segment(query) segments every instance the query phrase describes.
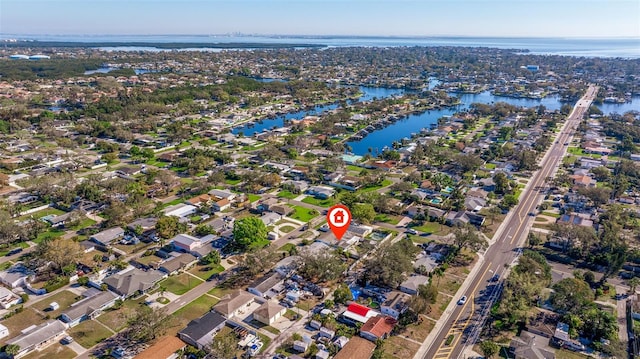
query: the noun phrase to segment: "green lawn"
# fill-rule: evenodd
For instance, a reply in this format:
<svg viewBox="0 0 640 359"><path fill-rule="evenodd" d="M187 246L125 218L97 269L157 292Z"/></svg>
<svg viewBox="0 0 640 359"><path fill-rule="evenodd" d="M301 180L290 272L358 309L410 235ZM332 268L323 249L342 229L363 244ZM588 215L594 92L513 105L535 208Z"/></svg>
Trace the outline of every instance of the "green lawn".
<svg viewBox="0 0 640 359"><path fill-rule="evenodd" d="M7 256L8 252L14 249L19 247L24 249L29 247L29 244L25 242L20 242L13 244L9 245L5 244L4 246L0 247L0 257Z"/></svg>
<svg viewBox="0 0 640 359"><path fill-rule="evenodd" d="M496 164L490 163L486 163L484 167L489 170L492 170L496 168Z"/></svg>
<svg viewBox="0 0 640 359"><path fill-rule="evenodd" d="M186 325L190 321L200 317L209 311L219 301L214 298L205 294L196 299L187 305L181 308L173 314L177 318Z"/></svg>
<svg viewBox="0 0 640 359"><path fill-rule="evenodd" d="M296 248L296 245L292 243L288 243L278 248L278 251L282 251L287 252L291 251L294 248Z"/></svg>
<svg viewBox="0 0 640 359"><path fill-rule="evenodd" d="M251 203L255 202L261 199L261 197L260 195L252 194L247 194L248 198Z"/></svg>
<svg viewBox="0 0 640 359"><path fill-rule="evenodd" d="M105 339L113 335L113 333L100 323L93 320L87 320L68 330L68 334L74 338L80 345L86 348L90 348Z"/></svg>
<svg viewBox="0 0 640 359"><path fill-rule="evenodd" d="M315 210L306 208L301 206L295 206L294 204L293 209L296 211L291 215L290 216L291 218L305 222L309 222L312 218L316 217L319 213Z"/></svg>
<svg viewBox="0 0 640 359"><path fill-rule="evenodd" d="M159 287L165 287L167 291L177 295L181 295L187 292L203 282L201 279L195 278L191 275L186 273L180 273L182 274L172 276L166 279L159 283Z"/></svg>
<svg viewBox="0 0 640 359"><path fill-rule="evenodd" d="M35 218L41 218L50 215L61 215L65 213L65 212L56 208L51 207L28 215L26 216L28 217L32 216Z"/></svg>
<svg viewBox="0 0 640 359"><path fill-rule="evenodd" d="M362 192L368 192L375 191L382 188L389 186L394 183L390 180L386 179L384 180L383 180L381 184L367 187L362 188L355 192L361 191Z"/></svg>
<svg viewBox="0 0 640 359"><path fill-rule="evenodd" d="M212 265L214 264L206 266L202 265L197 265L190 269L189 272L195 275L204 280L207 280L211 275L219 273L223 271L224 271L224 267L218 264L219 265Z"/></svg>
<svg viewBox="0 0 640 359"><path fill-rule="evenodd" d="M397 217L388 215L386 214L377 214L374 219L374 221L378 222L382 222L391 224L396 225L398 224L400 220Z"/></svg>
<svg viewBox="0 0 640 359"><path fill-rule="evenodd" d="M137 307L144 304L146 296L144 296L136 300L125 300L120 308L116 309L108 310L97 318L96 320L105 325L114 331L121 331L127 327L127 319L134 315Z"/></svg>
<svg viewBox="0 0 640 359"><path fill-rule="evenodd" d="M62 236L65 232L64 230L63 230L51 228L50 229L46 231L39 234L34 241L36 243L40 243L45 240L57 238Z"/></svg>
<svg viewBox="0 0 640 359"><path fill-rule="evenodd" d="M225 183L229 184L230 185L235 185L241 182L241 179L233 180L229 179L225 179Z"/></svg>
<svg viewBox="0 0 640 359"><path fill-rule="evenodd" d="M82 220L76 225L68 229L70 229L76 231L89 227L95 224L97 222L89 218L85 218Z"/></svg>
<svg viewBox="0 0 640 359"><path fill-rule="evenodd" d="M228 294L232 293L233 291L233 289L217 287L209 291L208 294L212 295L216 297L221 298Z"/></svg>
<svg viewBox="0 0 640 359"><path fill-rule="evenodd" d="M72 304L78 300L77 298L78 296L72 292L67 290L56 293L52 296L40 301L33 304L33 308L34 308L48 315L52 318L56 318L63 311L69 308ZM60 307L58 310L45 312L45 309L49 306L51 302L57 302Z"/></svg>
<svg viewBox="0 0 640 359"><path fill-rule="evenodd" d="M434 233L440 230L441 226L445 226L439 223L435 222L424 222L424 224L420 226L412 227L411 228L415 229L415 230L427 233Z"/></svg>
<svg viewBox="0 0 640 359"><path fill-rule="evenodd" d="M292 199L297 197L298 195L291 192L287 190L282 190L278 193L277 197L281 198Z"/></svg>
<svg viewBox="0 0 640 359"><path fill-rule="evenodd" d="M280 227L280 229L279 230L285 233L289 233L295 229L296 228L292 225L287 225Z"/></svg>
<svg viewBox="0 0 640 359"><path fill-rule="evenodd" d="M337 200L333 198L325 199L319 199L312 197L308 196L303 199L302 202L309 204L318 206L323 207L328 207L332 206L337 203Z"/></svg>

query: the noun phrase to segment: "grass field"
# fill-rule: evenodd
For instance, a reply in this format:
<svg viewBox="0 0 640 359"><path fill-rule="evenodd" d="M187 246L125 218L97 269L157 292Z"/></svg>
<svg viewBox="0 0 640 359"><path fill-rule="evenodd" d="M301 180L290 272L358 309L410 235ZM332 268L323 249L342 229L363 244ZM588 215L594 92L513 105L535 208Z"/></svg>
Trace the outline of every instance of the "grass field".
<svg viewBox="0 0 640 359"><path fill-rule="evenodd" d="M127 319L133 315L134 315L137 306L144 305L145 297L135 300L125 300L120 308L115 310L109 310L101 315L96 320L105 325L114 331L120 331L124 329L127 325Z"/></svg>
<svg viewBox="0 0 640 359"><path fill-rule="evenodd" d="M278 193L277 197L281 198L292 199L297 197L298 195L286 190L283 190Z"/></svg>
<svg viewBox="0 0 640 359"><path fill-rule="evenodd" d="M387 179L383 180L381 184L368 187L362 188L355 192L369 192L373 191L389 186L394 183L390 180Z"/></svg>
<svg viewBox="0 0 640 359"><path fill-rule="evenodd" d="M308 222L319 214L317 211L300 206L295 206L294 204L293 209L296 211L291 215L290 216L291 218L305 222Z"/></svg>
<svg viewBox="0 0 640 359"><path fill-rule="evenodd" d="M19 313L14 315L9 318L2 321L0 323L8 328L9 332L9 336L4 338L0 340L0 344L4 344L8 339L13 338L19 335L20 331L31 325L38 325L44 322L44 317L32 308L27 308Z"/></svg>
<svg viewBox="0 0 640 359"><path fill-rule="evenodd" d="M191 273L195 275L204 280L207 280L211 275L219 273L225 270L224 269L221 265L206 265L208 266L201 265L197 265L195 266L189 270L189 273Z"/></svg>
<svg viewBox="0 0 640 359"><path fill-rule="evenodd" d="M261 199L261 196L254 194L247 194L248 198L251 203L255 202Z"/></svg>
<svg viewBox="0 0 640 359"><path fill-rule="evenodd" d="M221 298L228 294L232 293L234 291L231 289L216 287L209 291L208 294L212 295L218 298Z"/></svg>
<svg viewBox="0 0 640 359"><path fill-rule="evenodd" d="M75 352L71 349L58 343L52 345L41 351L36 351L31 353L23 358L28 359L49 359L53 358L58 359L72 359L77 356Z"/></svg>
<svg viewBox="0 0 640 359"><path fill-rule="evenodd" d="M203 282L203 280L196 278L189 274L185 273L180 273L182 274L171 276L159 283L159 286L164 287L170 292L177 295L181 295L187 292Z"/></svg>
<svg viewBox="0 0 640 359"><path fill-rule="evenodd" d="M90 348L103 340L110 337L113 333L100 323L93 320L87 320L68 330L68 334L74 338L80 345L86 348Z"/></svg>
<svg viewBox="0 0 640 359"><path fill-rule="evenodd" d="M337 200L333 198L325 199L323 200L308 196L303 199L302 202L309 204L318 206L323 207L328 207L332 206L337 203Z"/></svg>
<svg viewBox="0 0 640 359"><path fill-rule="evenodd" d="M172 315L179 321L183 328L192 320L200 317L209 311L218 301L218 300L207 295L203 295L193 301L187 305L181 308Z"/></svg>
<svg viewBox="0 0 640 359"><path fill-rule="evenodd" d="M40 301L33 304L32 307L44 313L52 318L55 318L61 314L61 312L69 308L76 300L77 295L67 290L65 290L45 299ZM45 312L45 309L49 306L51 302L57 302L60 307L58 310Z"/></svg>

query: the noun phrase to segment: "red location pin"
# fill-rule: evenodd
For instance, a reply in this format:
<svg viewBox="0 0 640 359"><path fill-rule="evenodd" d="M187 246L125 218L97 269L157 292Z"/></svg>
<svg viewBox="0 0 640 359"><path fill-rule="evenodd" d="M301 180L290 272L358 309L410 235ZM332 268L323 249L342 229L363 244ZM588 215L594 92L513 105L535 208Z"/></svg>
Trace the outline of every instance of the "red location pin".
<svg viewBox="0 0 640 359"><path fill-rule="evenodd" d="M340 240L348 229L352 219L351 213L347 207L341 204L339 204L332 207L328 210L326 219L329 226L336 238Z"/></svg>

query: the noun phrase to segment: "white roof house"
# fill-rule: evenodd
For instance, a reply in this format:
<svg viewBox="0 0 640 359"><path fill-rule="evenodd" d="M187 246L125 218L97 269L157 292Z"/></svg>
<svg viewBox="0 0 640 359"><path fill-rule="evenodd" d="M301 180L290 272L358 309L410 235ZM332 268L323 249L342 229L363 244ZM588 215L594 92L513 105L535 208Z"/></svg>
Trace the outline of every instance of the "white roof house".
<svg viewBox="0 0 640 359"><path fill-rule="evenodd" d="M172 206L168 207L163 210L163 213L167 216L185 217L195 213L197 211L197 207L192 205L184 204L179 204Z"/></svg>

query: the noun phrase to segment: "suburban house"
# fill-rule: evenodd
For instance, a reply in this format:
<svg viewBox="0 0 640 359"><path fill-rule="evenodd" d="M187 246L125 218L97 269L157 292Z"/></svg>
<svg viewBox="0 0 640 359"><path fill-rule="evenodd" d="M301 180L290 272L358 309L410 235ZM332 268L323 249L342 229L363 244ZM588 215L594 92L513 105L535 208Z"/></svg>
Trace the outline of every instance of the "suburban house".
<svg viewBox="0 0 640 359"><path fill-rule="evenodd" d="M0 325L0 338L4 338L10 335L9 330L6 326L5 326L1 324Z"/></svg>
<svg viewBox="0 0 640 359"><path fill-rule="evenodd" d="M276 321L286 313L286 308L279 304L271 301L267 301L264 303L253 312L253 318L258 321L266 325L270 325Z"/></svg>
<svg viewBox="0 0 640 359"><path fill-rule="evenodd" d="M216 212L220 212L225 210L231 207L231 203L228 199L224 198L215 198L212 202L211 206L212 210Z"/></svg>
<svg viewBox="0 0 640 359"><path fill-rule="evenodd" d="M485 221L485 217L471 212L459 211L461 212L452 211L447 214L446 218L446 224L450 226L459 225L463 225L468 223L477 226L483 225Z"/></svg>
<svg viewBox="0 0 640 359"><path fill-rule="evenodd" d="M4 309L8 309L12 306L16 304L19 304L22 300L20 297L11 291L3 287L0 287L0 306Z"/></svg>
<svg viewBox="0 0 640 359"><path fill-rule="evenodd" d="M555 359L555 350L549 346L549 338L529 332L530 331L523 330L518 337L514 337L510 342L509 351L514 355L516 359Z"/></svg>
<svg viewBox="0 0 640 359"><path fill-rule="evenodd" d="M259 279L255 281L249 286L247 290L251 293L257 296L269 299L275 297L280 292L284 289L283 285L285 278L284 276L277 272L272 272Z"/></svg>
<svg viewBox="0 0 640 359"><path fill-rule="evenodd" d="M172 206L168 207L163 210L164 215L167 216L186 217L196 213L198 207L191 205L182 203Z"/></svg>
<svg viewBox="0 0 640 359"><path fill-rule="evenodd" d="M0 282L10 288L16 288L25 285L31 278L35 273L27 268L21 263L18 263L6 270L0 272Z"/></svg>
<svg viewBox="0 0 640 359"><path fill-rule="evenodd" d="M179 338L185 342L201 350L206 346L210 344L215 336L224 326L227 320L221 315L215 312L209 312L201 317L193 320L183 329L178 334Z"/></svg>
<svg viewBox="0 0 640 359"><path fill-rule="evenodd" d="M134 295L138 293L144 293L154 287L157 282L166 277L166 274L156 270L145 271L135 268L130 268L105 278L103 281L107 285L109 289L126 298Z"/></svg>
<svg viewBox="0 0 640 359"><path fill-rule="evenodd" d="M337 354L333 359L370 359L376 347L375 343L359 337L355 336L349 340L346 344Z"/></svg>
<svg viewBox="0 0 640 359"><path fill-rule="evenodd" d="M115 227L100 232L95 234L90 237L90 240L98 244L106 247L110 245L115 241L123 237L125 233L124 229L120 227Z"/></svg>
<svg viewBox="0 0 640 359"><path fill-rule="evenodd" d="M377 316L368 319L366 323L361 327L360 332L360 336L374 342L379 339L386 339L391 333L397 322L396 320L390 317L382 316Z"/></svg>
<svg viewBox="0 0 640 359"><path fill-rule="evenodd" d="M213 310L224 316L229 319L233 318L233 317L238 315L245 314L245 310L255 301L255 297L252 295L246 292L238 290L238 291L227 295L222 298L213 308Z"/></svg>
<svg viewBox="0 0 640 359"><path fill-rule="evenodd" d="M397 291L393 291L387 294L387 299L382 303L381 308L382 313L386 315L390 316L397 320L401 314L405 312L408 308L411 297L407 294L402 292Z"/></svg>
<svg viewBox="0 0 640 359"><path fill-rule="evenodd" d="M429 279L427 276L419 275L409 276L404 282L402 282L399 287L400 291L412 295L417 295L418 291L420 285L426 285L429 283Z"/></svg>
<svg viewBox="0 0 640 359"><path fill-rule="evenodd" d="M294 350L302 353L306 352L308 348L310 345L311 344L305 341L297 340L293 342L293 348Z"/></svg>
<svg viewBox="0 0 640 359"><path fill-rule="evenodd" d="M191 252L202 246L202 240L193 236L186 234L177 234L171 241L174 247L178 250L186 252Z"/></svg>
<svg viewBox="0 0 640 359"><path fill-rule="evenodd" d="M77 325L84 320L88 320L93 319L101 314L106 309L111 307L115 304L116 300L120 298L118 295L110 291L104 291L88 297L75 303L61 314L61 320L67 324L70 327Z"/></svg>
<svg viewBox="0 0 640 359"><path fill-rule="evenodd" d="M335 190L333 188L324 186L312 186L307 189L306 193L311 195L319 199L327 199L331 197L335 194Z"/></svg>
<svg viewBox="0 0 640 359"><path fill-rule="evenodd" d="M189 268L195 264L198 260L198 258L189 253L183 253L165 261L160 265L158 269L170 275Z"/></svg>
<svg viewBox="0 0 640 359"><path fill-rule="evenodd" d="M345 321L351 323L366 323L370 318L378 316L380 313L374 310L367 307L354 302L350 304L345 312L341 314L341 318Z"/></svg>
<svg viewBox="0 0 640 359"><path fill-rule="evenodd" d="M182 349L186 346L185 342L177 337L173 336L166 336L134 357L134 359L178 359L180 356L176 352Z"/></svg>
<svg viewBox="0 0 640 359"><path fill-rule="evenodd" d="M157 222L157 218L151 217L146 218L141 218L134 221L128 224L127 227L128 230L135 233L139 231L142 237L150 237L155 230L155 226Z"/></svg>
<svg viewBox="0 0 640 359"><path fill-rule="evenodd" d="M14 358L20 358L35 350L39 350L57 341L58 338L64 335L66 327L60 320L51 320L37 326L33 325L23 330L21 335L7 341L6 345L15 345L20 349Z"/></svg>
<svg viewBox="0 0 640 359"><path fill-rule="evenodd" d="M229 191L217 189L213 189L208 192L209 195L217 197L222 199L226 199L229 201L231 201L236 198L236 194Z"/></svg>

